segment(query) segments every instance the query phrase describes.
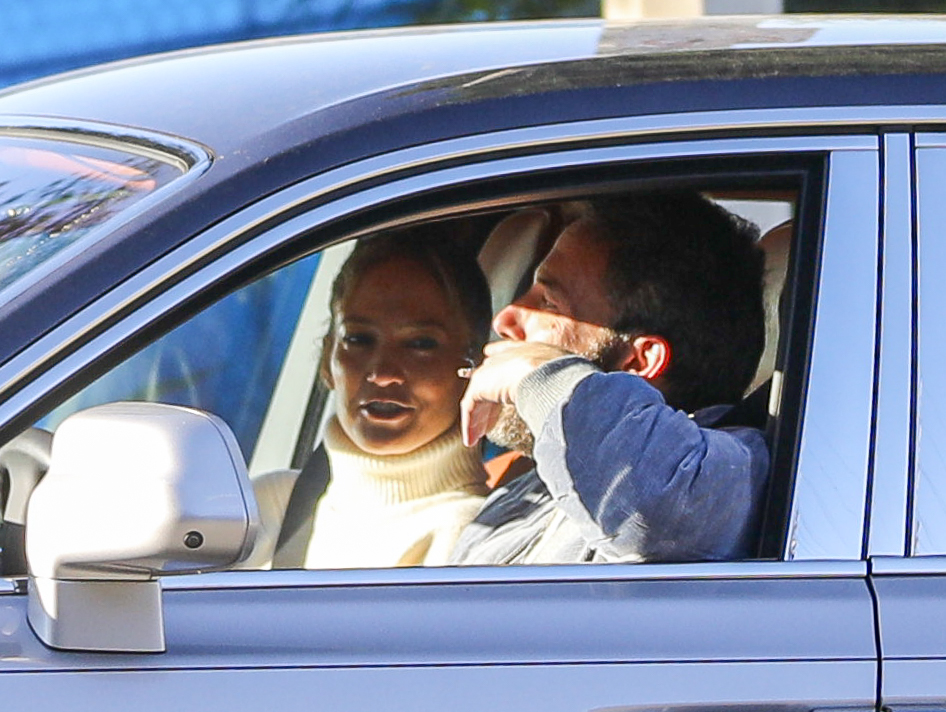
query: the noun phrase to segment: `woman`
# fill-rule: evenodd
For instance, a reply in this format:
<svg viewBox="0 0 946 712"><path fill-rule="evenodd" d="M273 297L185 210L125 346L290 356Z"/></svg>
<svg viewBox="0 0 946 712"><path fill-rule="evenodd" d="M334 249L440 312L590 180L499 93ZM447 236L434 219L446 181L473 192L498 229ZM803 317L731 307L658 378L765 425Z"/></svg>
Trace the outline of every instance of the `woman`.
<svg viewBox="0 0 946 712"><path fill-rule="evenodd" d="M430 227L361 242L344 264L331 289L331 323L324 339L320 372L324 383L334 391L336 412L328 424L324 440L332 480L319 500L304 563L305 568L389 567L445 564L459 532L477 513L487 489L479 450L463 447L458 428L459 402L467 382L457 376L457 369L480 354L489 332L491 315L489 290L472 251L430 232ZM268 509L284 513L289 489L286 478L277 476L254 482L265 521Z"/></svg>

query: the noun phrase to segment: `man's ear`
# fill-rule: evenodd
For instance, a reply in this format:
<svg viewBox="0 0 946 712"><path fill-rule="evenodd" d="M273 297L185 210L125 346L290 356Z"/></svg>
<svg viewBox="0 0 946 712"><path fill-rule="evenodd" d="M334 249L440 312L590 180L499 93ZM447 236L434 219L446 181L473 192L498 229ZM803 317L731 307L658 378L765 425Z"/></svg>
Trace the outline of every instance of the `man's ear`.
<svg viewBox="0 0 946 712"><path fill-rule="evenodd" d="M639 375L644 378L650 380L657 378L664 372L671 362L671 349L669 343L662 337L654 335L643 335L635 338L629 345L626 355L621 365L621 370Z"/></svg>

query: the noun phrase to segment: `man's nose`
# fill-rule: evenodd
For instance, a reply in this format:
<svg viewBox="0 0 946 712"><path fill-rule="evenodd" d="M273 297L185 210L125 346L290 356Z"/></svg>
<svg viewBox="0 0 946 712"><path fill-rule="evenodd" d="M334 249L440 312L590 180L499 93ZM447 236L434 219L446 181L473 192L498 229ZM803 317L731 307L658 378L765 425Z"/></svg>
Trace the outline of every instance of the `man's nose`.
<svg viewBox="0 0 946 712"><path fill-rule="evenodd" d="M387 352L383 350L378 350L369 364L367 379L370 383L383 387L400 384L405 381L403 370L396 360Z"/></svg>
<svg viewBox="0 0 946 712"><path fill-rule="evenodd" d="M519 341L526 341L526 336L524 327L525 309L514 302L500 310L494 318L492 324L494 330L501 338Z"/></svg>

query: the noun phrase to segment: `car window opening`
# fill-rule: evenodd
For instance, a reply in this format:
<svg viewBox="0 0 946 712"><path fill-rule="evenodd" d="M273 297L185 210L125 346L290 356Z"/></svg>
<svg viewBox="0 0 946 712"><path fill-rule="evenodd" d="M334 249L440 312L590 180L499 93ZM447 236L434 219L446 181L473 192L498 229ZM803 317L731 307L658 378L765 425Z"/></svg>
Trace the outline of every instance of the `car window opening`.
<svg viewBox="0 0 946 712"><path fill-rule="evenodd" d="M461 217L401 231L383 238L394 243L398 237L412 236L413 240L452 241L475 249L474 258L485 275L488 286L488 313L494 317L509 304L529 293L536 268L550 252L565 228L583 219L584 203L581 199L533 205L479 216L472 220ZM307 413L304 420L311 423L314 416L320 424L314 429L301 423L295 428L312 433L310 451L319 442L316 454L301 468L285 467L251 475L258 484L268 478L274 486L257 490L261 510L279 523L268 535L271 553L251 557L246 567L348 567L343 559L328 557L317 564L305 561L305 537L300 538L300 532L312 534L319 499L331 480L324 448L326 433L332 448L346 447L350 463L363 457L349 434L337 427L338 400L330 397L321 413ZM779 415L771 394L773 375L778 376L776 360L780 336L784 331L779 303L787 276L788 255L793 237L794 196L770 195L763 191L747 196L745 191L714 191L708 193L717 204L760 225L759 245L765 253L765 343L755 375L745 391L746 398L733 410L728 422L735 428L747 423L764 430L771 431L771 420ZM194 407L208 407L203 392L206 377L198 353L189 353L171 332L136 357L114 370L72 399L71 404L57 409L55 419L41 421L50 431L68 413L96 402L108 402L116 399L115 385L121 382L142 384L129 391L127 386L119 386L125 392L117 398L176 402ZM360 311L335 331L334 344L345 348L345 358L365 358L367 378L387 383L403 380L402 365L389 354L398 349L428 368L430 354L441 348L444 336L443 325L450 323L450 318L432 316L426 311L397 323L396 329L387 327L392 321L385 311L387 301L403 296L404 288L396 288L388 299L365 302L361 297L351 307ZM305 269L291 268L296 276L289 280L271 276L258 283L277 285L264 299L271 310L269 320L297 314L285 323L299 325L305 320L310 322L308 341L309 359L321 359L319 367L309 375L314 389L324 391L333 374L322 353L327 316L332 312L328 305L329 287L348 258L351 248L349 244L334 262L307 261ZM500 487L507 487L532 469L535 461L513 449L485 442L480 448L483 464L474 466L468 481L460 480L454 501L442 509L446 518L457 517L465 523L474 519L484 496ZM378 385L373 395L356 394L353 419L363 413L372 426L392 429L399 419L409 420L422 406L406 391L390 392ZM395 265L389 274L381 270L382 260L367 272L372 286L368 293L375 293L387 283L397 284L399 278L408 277L413 288L423 284L432 275L427 298L419 301L428 306L435 301L444 284L440 267L419 269L394 248L389 259ZM355 562L354 566L442 565L451 563L448 546L429 557L437 537L429 537L412 550L410 546L397 559L374 562L367 560ZM84 170L86 178L108 182L124 180L129 186L138 181L145 191L150 178L137 168L86 161ZM183 334L188 328L209 335L206 325L216 323L215 329L229 329L228 322L234 318L243 319L250 312L212 307L175 331ZM372 533L387 515L378 510L352 528L353 523L333 524L329 514L321 520L322 526L337 529L336 535L352 537L359 528ZM182 377L178 396L170 396L173 381L146 364L158 364L147 354L156 348L162 353L161 361L171 357L178 365L175 369ZM286 370L288 363L278 363L295 348L287 337L277 349L276 369ZM246 304L257 285L252 285L219 304ZM269 396L261 401L255 412L269 411L267 418L279 418L275 400L266 404ZM319 279L319 304L312 304L303 298L305 288L310 291ZM250 439L244 447L246 457L263 444ZM470 345L463 341L455 361L450 367L454 371L461 360L460 351L469 351ZM16 556L16 536L7 547L9 562ZM307 474L308 490L299 493L300 473ZM131 365L136 359L146 371L136 370L146 377L142 382ZM255 426L255 437L267 432L265 421ZM458 465L448 458L440 463L452 472ZM216 310L223 317L210 322L203 321ZM452 527L448 537L455 541L461 527ZM224 418L233 426L240 417L233 415ZM418 515L429 519L436 516L427 510ZM7 486L2 504L6 507L10 492ZM12 537L17 527L4 525ZM407 452L395 452L406 463ZM360 242L366 246L378 240L373 238ZM490 341L499 340L497 333L489 333ZM373 491L372 496L391 497L390 493L381 495ZM407 512L411 508L402 502L400 506ZM237 408L246 416L246 407ZM403 522L411 518L402 513ZM430 324L442 324L431 330ZM285 312L289 303L296 305ZM551 526L564 526L561 521ZM343 372L335 371L335 379Z"/></svg>

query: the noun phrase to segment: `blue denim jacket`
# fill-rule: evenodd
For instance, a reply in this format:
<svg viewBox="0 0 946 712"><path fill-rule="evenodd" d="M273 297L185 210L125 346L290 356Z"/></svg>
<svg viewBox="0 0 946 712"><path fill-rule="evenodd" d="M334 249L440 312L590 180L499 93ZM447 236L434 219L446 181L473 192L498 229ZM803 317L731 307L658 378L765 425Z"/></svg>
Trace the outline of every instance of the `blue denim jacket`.
<svg viewBox="0 0 946 712"><path fill-rule="evenodd" d="M717 406L689 415L667 406L661 394L640 377L625 373L603 373L579 357L563 357L541 367L523 381L517 393L517 408L536 437L534 470L493 492L454 548L453 564L542 563L572 563L584 561L687 561L740 559L752 555L769 466L769 452L762 432L750 427L712 428L730 406Z"/></svg>

